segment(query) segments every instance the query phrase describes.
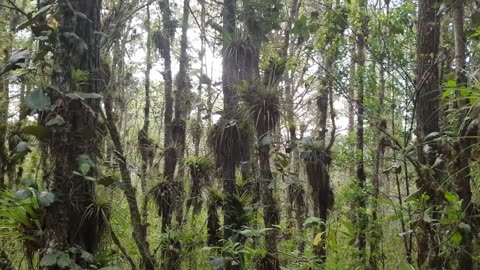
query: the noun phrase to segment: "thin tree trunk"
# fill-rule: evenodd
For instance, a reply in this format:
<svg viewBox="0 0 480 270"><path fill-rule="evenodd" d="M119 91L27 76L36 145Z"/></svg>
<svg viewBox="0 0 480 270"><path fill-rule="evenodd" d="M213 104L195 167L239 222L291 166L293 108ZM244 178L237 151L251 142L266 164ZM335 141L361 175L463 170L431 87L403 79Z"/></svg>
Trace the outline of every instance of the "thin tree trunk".
<svg viewBox="0 0 480 270"><path fill-rule="evenodd" d="M359 228L358 226L357 241L359 257L364 266L366 264L366 241L367 219L364 213L366 209L366 202L367 198L365 197L366 179L364 164L364 99L365 77L365 41L368 24L366 16L366 5L367 1L361 1L359 7L361 26L357 34L356 43L357 50L356 59L357 68L356 73L358 79L356 104L357 110L357 130L356 153L356 179L360 194L358 196L358 218Z"/></svg>
<svg viewBox="0 0 480 270"><path fill-rule="evenodd" d="M388 141L384 136L382 132L386 132L387 124L386 119L381 119L377 121L377 129L376 134L380 139L377 144L377 148L375 154L374 165L373 182L374 194L373 192L372 221L369 240L370 248L369 261L370 269L374 270L378 268L378 260L382 257L380 252L378 249L382 230L378 223L378 203L380 192L381 169L383 165L384 156ZM385 69L383 59L379 59L380 65L379 82L380 80L379 100L380 110L379 115L383 116L383 111L385 91Z"/></svg>
<svg viewBox="0 0 480 270"><path fill-rule="evenodd" d="M175 22L172 20L169 0L159 2L162 15L163 30L161 33L157 33L155 39L156 45L159 50L161 55L164 60L164 70L162 74L164 79L164 152L164 165L163 176L165 181L170 182L174 182L175 171L177 163L177 150L173 144L173 123L172 119L173 115L173 98L172 94L173 88L171 55L171 45L175 32ZM162 230L164 233L169 226L170 228L173 203L169 201L165 202L166 207L162 207L163 211L162 216ZM171 196L166 196L167 198L171 198Z"/></svg>
<svg viewBox="0 0 480 270"><path fill-rule="evenodd" d="M431 133L439 131L439 97L438 70L436 64L436 60L439 52L440 20L436 15L440 6L440 1L436 0L419 0L418 7L417 38L417 59L416 82L417 93L416 94L416 114L418 146L417 149L418 160L421 165L431 167L434 163L436 158L436 154L433 150L427 153L423 150L428 142L424 141L424 138ZM438 250L435 232L431 225L420 218L417 234L418 264L419 268L430 267L439 269L440 265ZM416 183L420 192L430 196L430 203L435 203L437 200L436 190L440 180L435 176L426 171L419 173Z"/></svg>
<svg viewBox="0 0 480 270"><path fill-rule="evenodd" d="M459 141L457 145L457 156L455 162L455 180L459 197L462 201L462 209L466 215L465 224L471 224L471 219L474 212L472 203L471 176L470 163L472 146L476 141L469 136L476 136L469 130L463 135L461 130L459 136ZM467 78L465 74L466 62L466 40L464 30L465 5L464 0L457 0L453 5L453 22L455 42L455 70L457 87L467 87ZM462 229L462 239L460 245L460 254L458 257L458 270L470 270L474 269L473 254L473 234L471 230L466 230ZM462 109L470 103L468 98L461 99L461 95L457 95L458 99L458 108ZM463 118L460 122L464 122Z"/></svg>
<svg viewBox="0 0 480 270"><path fill-rule="evenodd" d="M178 148L177 156L181 158L178 162L179 167L177 176L181 185L181 189L183 190L183 182L185 175L185 164L184 159L186 148L186 120L190 112L190 108L191 106L189 98L191 94L190 91L191 88L189 76L189 62L187 48L188 50L188 40L187 31L189 26L190 0L184 0L183 5L182 34L180 42L180 52L179 71L177 75L176 82L175 105L175 118L172 133L177 150ZM182 224L183 214L183 204L177 206L177 220Z"/></svg>
<svg viewBox="0 0 480 270"><path fill-rule="evenodd" d="M200 154L200 145L202 136L203 126L202 121L203 101L202 103L203 85L206 83L211 83L211 79L205 80L208 76L206 75L205 64L205 58L206 50L205 46L206 38L206 30L205 26L206 22L206 4L205 0L199 0L201 5L200 26L200 38L201 40L199 57L200 59L200 81L198 86L197 107L196 121L195 126L192 131L194 147L194 154L197 158Z"/></svg>
<svg viewBox="0 0 480 270"><path fill-rule="evenodd" d="M150 6L148 3L146 8L147 16L145 23L145 27L147 32L146 48L147 46L146 57L145 84L145 95L144 118L144 122L143 126L138 135L139 147L142 159L141 164L141 184L142 192L144 196L144 201L142 207L142 216L144 221L146 222L148 217L148 200L146 195L147 193L147 179L149 163L150 165L153 161L153 144L149 138L150 114L150 73L152 66L152 61L151 44L152 40L150 22Z"/></svg>
<svg viewBox="0 0 480 270"><path fill-rule="evenodd" d="M224 116L228 119L234 119L238 111L238 98L234 88L239 82L235 81L236 59L231 55L224 53L222 63L222 86L224 106ZM224 35L228 35L233 38L236 28L237 0L224 0L223 5L223 27ZM227 199L224 203L228 204L229 199L235 195L236 191L235 170L236 164L232 162L222 162L222 172L223 190ZM224 208L224 224L223 239L230 239L234 234L232 226L235 219L233 212L225 209L234 208L229 205L225 205ZM225 264L225 270L235 270L240 269L240 265L234 264L228 259ZM225 40L223 46L223 51L227 50L229 44L227 40ZM224 254L224 256L233 256L230 254ZM230 153L234 155L236 153Z"/></svg>
<svg viewBox="0 0 480 270"><path fill-rule="evenodd" d="M127 161L124 155L119 133L114 121L114 117L112 111L112 100L111 96L105 96L105 118L110 135L117 155L121 178L124 185L123 191L126 198L130 214L130 220L133 232L132 235L133 237L142 259L142 263L144 264L145 270L153 270L155 264L153 259L149 252L149 247L146 235L146 224L142 223L141 217L137 202L135 189L133 188L130 173L127 167Z"/></svg>

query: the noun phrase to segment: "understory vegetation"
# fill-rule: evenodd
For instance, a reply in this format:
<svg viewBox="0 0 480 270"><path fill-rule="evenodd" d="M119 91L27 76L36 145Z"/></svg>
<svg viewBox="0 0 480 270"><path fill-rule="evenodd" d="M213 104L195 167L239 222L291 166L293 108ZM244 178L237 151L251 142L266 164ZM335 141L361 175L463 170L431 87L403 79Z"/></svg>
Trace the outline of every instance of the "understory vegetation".
<svg viewBox="0 0 480 270"><path fill-rule="evenodd" d="M396 1L334 0L0 0L0 270L104 269L292 270L329 269L480 269L480 2L476 0L410 0Z"/></svg>

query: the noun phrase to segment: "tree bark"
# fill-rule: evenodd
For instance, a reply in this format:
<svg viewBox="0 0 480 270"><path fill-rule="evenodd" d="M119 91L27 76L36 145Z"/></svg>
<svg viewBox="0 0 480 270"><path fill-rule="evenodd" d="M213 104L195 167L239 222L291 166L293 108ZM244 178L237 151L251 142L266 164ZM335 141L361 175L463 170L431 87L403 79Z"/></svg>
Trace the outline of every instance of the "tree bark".
<svg viewBox="0 0 480 270"><path fill-rule="evenodd" d="M118 130L115 124L112 107L112 96L105 96L105 119L107 123L107 127L115 149L118 160L121 178L124 185L123 191L126 198L130 214L130 220L133 232L132 234L133 238L141 256L143 265L145 270L154 270L155 263L149 252L149 245L146 234L146 224L142 223L141 217L137 202L135 189L133 188L130 173L127 167L127 160L124 155L120 137Z"/></svg>
<svg viewBox="0 0 480 270"><path fill-rule="evenodd" d="M417 150L418 160L421 165L431 168L435 161L436 157L436 153L432 150L427 153L423 150L430 143L423 139L430 133L439 131L439 93L438 70L436 66L436 61L439 51L440 21L436 14L440 5L440 1L436 0L419 0L418 7L417 38L416 95L416 116L418 145ZM421 268L429 266L435 268L440 267L439 262L435 232L428 223L421 218L417 234L418 266ZM421 193L427 194L431 198L430 201L436 202L436 190L439 183L436 176L436 172L431 172L427 169L419 173L416 184Z"/></svg>
<svg viewBox="0 0 480 270"><path fill-rule="evenodd" d="M462 201L462 209L466 215L464 222L471 225L471 220L474 213L472 202L471 177L470 161L472 154L472 147L475 141L472 137L477 135L469 128L466 132L462 132L460 124L459 128L459 141L456 145L457 156L454 164L455 168L455 180L459 197ZM455 43L455 70L457 87L467 87L467 79L465 71L466 65L466 41L464 29L465 5L464 0L456 0L453 5L453 23ZM460 253L458 257L458 270L470 270L474 269L473 254L473 234L471 230L467 230L461 229L462 239L460 243ZM463 98L457 93L457 106L460 110L470 105L469 98ZM460 119L462 124L466 124L464 119Z"/></svg>
<svg viewBox="0 0 480 270"><path fill-rule="evenodd" d="M175 32L175 22L172 20L169 0L159 1L162 16L163 31L156 34L155 41L157 46L164 61L164 70L162 74L164 79L164 161L164 165L163 176L165 181L170 182L174 181L176 165L177 165L177 150L174 144L174 136L173 132L174 128L174 124L172 120L173 116L173 110L174 102L172 94L173 90L172 68L171 57L171 44L173 40ZM164 213L161 213L162 217L162 231L165 231L171 224L171 214L173 210L173 206L171 201L166 201L166 207L162 207ZM170 198L173 196L166 196L166 198Z"/></svg>
<svg viewBox="0 0 480 270"><path fill-rule="evenodd" d="M358 194L358 205L359 209L357 214L358 222L357 244L359 253L359 258L366 267L366 242L367 218L365 213L366 209L366 198L364 194L365 192L366 177L364 165L364 108L365 68L365 56L366 36L368 24L366 13L366 7L367 1L363 0L359 2L360 21L361 25L356 38L356 43L357 53L355 56L357 66L356 73L358 79L356 103L357 115L357 123L356 156L356 179L360 194Z"/></svg>
<svg viewBox="0 0 480 270"><path fill-rule="evenodd" d="M78 156L86 154L94 161L94 150L99 140L95 135L93 139L86 140L77 132L85 128L92 130L98 130L98 121L94 114L90 113L86 108L97 109L99 104L98 100L88 101L73 100L66 102L63 95L59 95L56 91L51 91L50 96L56 106L54 112L66 122L62 125L51 125L50 132L49 146L51 155L52 172L48 188L55 196L55 201L48 209L46 219L45 239L46 243L42 254L47 254L55 250L64 251L70 247L77 245L90 252L94 253L98 244L94 226L88 221L80 222L84 215L84 211L91 202L94 191L94 185L92 181L87 181L73 173L77 168ZM75 91L99 93L99 36L94 33L99 30L101 2L92 0L82 1L65 1L59 1L59 30L54 57L54 69L52 77L52 84L54 88L66 93ZM87 82L78 89L72 80L71 73L72 68L85 71L90 75ZM75 12L80 12L89 18L88 20L77 16ZM72 42L71 33L75 33L79 40ZM42 118L42 125L46 122L48 118Z"/></svg>

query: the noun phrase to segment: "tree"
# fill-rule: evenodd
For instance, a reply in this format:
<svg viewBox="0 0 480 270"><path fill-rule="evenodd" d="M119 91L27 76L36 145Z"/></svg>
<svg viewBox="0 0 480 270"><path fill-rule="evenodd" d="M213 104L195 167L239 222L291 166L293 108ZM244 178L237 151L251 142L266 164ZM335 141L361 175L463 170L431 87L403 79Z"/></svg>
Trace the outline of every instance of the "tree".
<svg viewBox="0 0 480 270"><path fill-rule="evenodd" d="M418 10L417 35L416 99L415 107L416 117L418 145L417 148L418 162L423 166L427 166L420 171L416 182L417 186L421 193L427 194L434 203L438 202L438 197L437 190L439 182L438 172L434 169L430 169L435 162L436 156L435 150L424 151L425 145L429 145L432 143L425 139L430 133L439 131L439 93L438 70L435 66L439 51L439 38L440 34L439 19L437 16L439 5L439 1L433 0L420 0ZM427 265L433 268L440 267L440 260L438 252L438 244L435 237L435 232L427 222L420 220L417 238L418 252L418 267L424 267Z"/></svg>
<svg viewBox="0 0 480 270"><path fill-rule="evenodd" d="M45 246L42 254L48 254L54 251L64 251L73 246L78 246L87 251L94 253L98 246L99 241L98 228L99 216L86 216L85 210L93 203L93 193L95 189L93 182L86 180L83 176L95 176L95 149L99 142L100 134L95 133L91 139L87 139L81 136L81 130L88 129L98 132L101 130L96 115L92 112L92 108L98 109L99 103L96 99L82 100L74 97L78 95L92 95L96 97L101 90L99 79L100 75L99 38L94 32L99 31L101 2L97 1L60 1L57 20L59 25L55 49L54 67L56 67L52 75L49 97L54 103L54 108L51 113L43 115L41 123L49 127L50 133L49 144L52 166L48 190L55 196L55 200L48 210L46 218ZM86 75L83 84L75 80L72 72L82 72ZM81 12L86 18L79 16Z"/></svg>

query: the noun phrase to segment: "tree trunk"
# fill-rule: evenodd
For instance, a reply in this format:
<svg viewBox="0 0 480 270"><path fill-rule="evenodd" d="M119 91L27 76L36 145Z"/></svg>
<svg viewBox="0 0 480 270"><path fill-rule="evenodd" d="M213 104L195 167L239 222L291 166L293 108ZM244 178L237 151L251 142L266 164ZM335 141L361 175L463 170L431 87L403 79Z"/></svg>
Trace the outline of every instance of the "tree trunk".
<svg viewBox="0 0 480 270"><path fill-rule="evenodd" d="M190 100L191 92L191 87L189 75L189 62L187 48L188 50L188 39L187 32L189 25L189 19L190 9L189 11L190 0L184 0L183 5L182 34L180 42L180 52L179 71L176 80L175 105L175 118L172 133L177 150L177 156L180 157L179 164L179 168L177 178L183 191L183 182L185 175L185 164L184 159L186 148L186 120L190 112L191 105ZM183 204L178 206L177 213L177 220L182 224L183 214Z"/></svg>
<svg viewBox="0 0 480 270"><path fill-rule="evenodd" d="M146 56L145 85L145 94L144 117L144 124L138 135L139 150L141 155L141 186L144 199L142 206L142 218L147 223L148 213L147 182L148 171L149 165L151 165L153 161L154 155L153 143L149 137L150 115L150 74L152 66L152 60L151 45L152 39L150 21L150 6L148 3L146 9L147 17L145 23L145 27L147 32L146 49L147 47Z"/></svg>
<svg viewBox="0 0 480 270"><path fill-rule="evenodd" d="M80 176L76 176L72 173L78 170L78 163L82 155L87 157L94 163L95 158L94 151L100 139L96 136L87 140L78 133L84 128L95 131L99 129L98 120L87 108L98 110L99 106L98 100L73 100L66 102L63 96L52 90L50 96L55 105L56 116L64 120L64 124L51 126L49 144L52 168L48 188L55 196L55 201L48 209L46 217L45 244L42 254L47 254L55 250L64 251L73 246L78 246L94 254L98 245L98 239L96 223L85 215L84 211L92 202L94 191L94 184ZM52 77L52 84L54 88L66 93L76 91L88 93L99 93L99 36L95 32L99 30L101 1L90 0L84 1L59 1L59 32L54 55L54 69ZM72 80L71 69L86 71L89 75L88 81L80 86L76 85ZM74 32L79 39L74 42L68 38ZM89 20L76 16L76 11L84 14ZM42 118L42 125L50 119ZM94 175L91 168L89 175Z"/></svg>
<svg viewBox="0 0 480 270"><path fill-rule="evenodd" d="M121 178L124 185L123 191L126 198L130 214L130 220L133 232L132 234L133 238L141 256L143 265L145 270L154 270L155 263L149 252L149 243L147 242L146 229L146 224L142 223L141 217L137 202L135 189L133 188L130 173L127 167L127 161L124 155L120 136L114 120L112 105L112 96L105 96L105 118L110 135L117 155Z"/></svg>
<svg viewBox="0 0 480 270"><path fill-rule="evenodd" d="M472 153L472 147L475 141L472 137L477 135L470 130L467 130L467 133L463 134L459 125L459 141L456 148L457 156L454 163L455 167L455 180L459 197L462 201L462 209L466 215L464 222L471 225L471 219L474 212L472 203L471 176L470 162ZM457 87L467 87L467 78L465 74L466 62L466 40L464 30L465 5L464 0L457 0L453 5L453 23L455 42L455 70ZM473 254L473 234L471 230L462 230L462 239L460 245L460 254L458 257L458 270L469 270L474 269ZM457 107L460 109L470 105L469 98L462 99L461 95L457 94L458 102ZM462 123L466 120L461 119L460 123Z"/></svg>
<svg viewBox="0 0 480 270"><path fill-rule="evenodd" d="M416 98L416 114L418 146L417 149L418 160L421 165L431 168L434 163L436 158L436 154L433 150L427 153L423 150L429 142L424 141L424 138L431 133L439 131L439 97L438 70L436 66L436 61L439 50L439 41L440 31L439 24L440 20L436 15L441 2L437 0L419 0L418 9L417 36L417 52L416 85L417 89ZM418 265L421 268L425 267L440 268L437 250L437 246L435 232L428 223L421 218L417 235ZM436 190L440 180L436 176L436 172L430 173L428 169L419 173L416 183L419 191L431 197L430 201L436 202Z"/></svg>
<svg viewBox="0 0 480 270"><path fill-rule="evenodd" d="M165 181L170 182L174 182L175 171L177 163L177 150L174 145L173 136L174 125L172 120L173 114L173 98L172 94L173 88L171 55L171 45L175 32L175 22L172 20L169 0L159 2L162 15L163 31L156 34L155 39L156 45L159 50L161 55L164 60L164 70L162 74L164 79L164 140L164 167L163 176ZM165 213L161 213L162 217L162 231L165 232L166 228L170 227L173 203L166 201L166 207L163 207ZM170 198L173 196L166 196L166 198Z"/></svg>
<svg viewBox="0 0 480 270"><path fill-rule="evenodd" d="M367 218L365 213L366 209L366 202L365 191L366 177L364 165L364 99L365 77L365 56L366 36L368 24L366 13L366 7L367 1L363 0L359 3L360 20L361 26L357 34L356 41L357 54L355 56L357 66L356 75L358 79L356 104L357 114L357 124L356 157L356 179L360 194L358 194L358 205L359 209L357 215L358 221L357 246L358 246L359 258L364 265L366 265L366 242Z"/></svg>

